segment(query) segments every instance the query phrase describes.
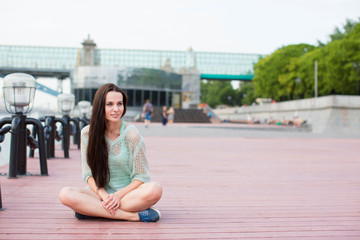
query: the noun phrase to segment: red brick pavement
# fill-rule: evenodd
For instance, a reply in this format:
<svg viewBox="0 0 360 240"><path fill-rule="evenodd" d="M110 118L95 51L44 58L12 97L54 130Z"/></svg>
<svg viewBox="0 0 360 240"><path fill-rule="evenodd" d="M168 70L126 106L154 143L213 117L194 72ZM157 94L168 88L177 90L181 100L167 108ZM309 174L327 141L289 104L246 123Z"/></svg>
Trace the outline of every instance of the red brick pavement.
<svg viewBox="0 0 360 240"><path fill-rule="evenodd" d="M63 186L85 186L81 179L80 153L73 145L70 153L70 159L57 158L48 160L49 176L25 176L10 180L5 176L0 176L3 206L7 210L0 212L0 239L251 239L356 239L360 239L360 139L352 139L240 138L207 138L145 137L147 152L153 180L161 183L164 188L163 199L155 206L161 210L163 217L158 223L139 223L104 220L76 220L69 209L61 205L58 199L58 193ZM39 173L39 160L35 159L28 159L28 172ZM0 172L8 172L8 165L0 167ZM56 156L64 156L57 149Z"/></svg>

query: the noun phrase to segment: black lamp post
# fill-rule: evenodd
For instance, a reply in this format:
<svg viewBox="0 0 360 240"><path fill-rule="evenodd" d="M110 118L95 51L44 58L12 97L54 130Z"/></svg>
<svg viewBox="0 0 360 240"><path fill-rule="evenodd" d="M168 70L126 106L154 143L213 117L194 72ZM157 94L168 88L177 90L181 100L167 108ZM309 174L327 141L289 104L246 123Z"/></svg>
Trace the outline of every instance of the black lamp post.
<svg viewBox="0 0 360 240"><path fill-rule="evenodd" d="M296 90L297 88L296 93L297 93L296 96L297 94L297 99L299 99L299 85L301 81L301 80L298 76L295 80L296 84Z"/></svg>
<svg viewBox="0 0 360 240"><path fill-rule="evenodd" d="M88 101L79 101L78 104L79 109L82 116L81 115L80 121L82 124L80 128L81 129L85 126L89 124L89 118L87 118L88 114L89 116L91 112L91 103Z"/></svg>
<svg viewBox="0 0 360 240"><path fill-rule="evenodd" d="M58 111L63 115L62 118L63 122L64 122L63 126L62 135L62 146L64 150L64 151L68 151L70 144L70 120L71 120L70 116L69 116L74 107L75 101L75 96L72 94L59 94L57 98L58 107Z"/></svg>
<svg viewBox="0 0 360 240"><path fill-rule="evenodd" d="M229 96L227 97L228 101L228 105L231 106L231 104L232 96Z"/></svg>
<svg viewBox="0 0 360 240"><path fill-rule="evenodd" d="M68 126L73 128L70 131L71 135L73 135L73 143L80 149L81 142L80 141L81 135L81 131L83 127L89 124L89 120L85 117L89 112L90 111L91 103L87 101L80 101L78 104L78 109L80 110L82 117L78 117L70 118L65 117L65 120L66 118L68 122L72 122ZM67 115L69 114L64 114Z"/></svg>
<svg viewBox="0 0 360 240"><path fill-rule="evenodd" d="M26 163L27 141L28 137L26 125L31 124L35 126L39 133L38 139L39 141L39 152L41 175L48 175L45 149L44 130L42 125L39 120L31 118L27 118L25 114L31 111L36 90L35 85L35 78L29 74L19 73L8 74L4 79L3 90L6 111L13 114L11 118L4 118L0 120L0 129L6 124L11 124L11 143L9 167L9 178L15 178L19 175L26 175Z"/></svg>

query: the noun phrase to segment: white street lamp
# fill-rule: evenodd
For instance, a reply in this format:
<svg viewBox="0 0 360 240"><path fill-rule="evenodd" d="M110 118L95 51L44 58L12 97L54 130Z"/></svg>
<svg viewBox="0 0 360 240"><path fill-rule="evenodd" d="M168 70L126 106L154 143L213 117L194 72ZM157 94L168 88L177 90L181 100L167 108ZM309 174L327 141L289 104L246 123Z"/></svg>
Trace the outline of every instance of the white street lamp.
<svg viewBox="0 0 360 240"><path fill-rule="evenodd" d="M4 78L3 91L4 99L6 110L10 113L27 113L32 110L33 102L35 96L36 86L36 81L34 77L28 74L22 73L13 73L8 75Z"/></svg>
<svg viewBox="0 0 360 240"><path fill-rule="evenodd" d="M19 175L26 175L26 163L27 143L29 142L27 125L32 124L38 132L38 143L41 171L41 175L48 175L47 170L46 153L45 148L44 129L42 124L38 119L28 118L24 113L30 112L33 106L36 88L36 81L34 77L28 74L22 73L13 73L8 75L4 78L3 91L4 100L7 112L15 114L10 118L4 118L0 120L0 128L5 124L11 124L11 140L9 166L9 178L15 178Z"/></svg>
<svg viewBox="0 0 360 240"><path fill-rule="evenodd" d="M73 110L75 102L75 96L72 94L61 94L57 96L58 107L58 111L64 115L69 115L72 110Z"/></svg>
<svg viewBox="0 0 360 240"><path fill-rule="evenodd" d="M88 101L79 101L78 104L78 106L83 117L87 117L85 116L90 115L91 103Z"/></svg>
<svg viewBox="0 0 360 240"><path fill-rule="evenodd" d="M72 94L59 94L57 98L58 106L58 110L63 116L63 122L64 120L62 135L63 135L63 139L62 143L63 145L63 149L69 149L70 143L71 128L71 124L70 123L71 119L69 115L72 110L73 110L75 103L75 96Z"/></svg>

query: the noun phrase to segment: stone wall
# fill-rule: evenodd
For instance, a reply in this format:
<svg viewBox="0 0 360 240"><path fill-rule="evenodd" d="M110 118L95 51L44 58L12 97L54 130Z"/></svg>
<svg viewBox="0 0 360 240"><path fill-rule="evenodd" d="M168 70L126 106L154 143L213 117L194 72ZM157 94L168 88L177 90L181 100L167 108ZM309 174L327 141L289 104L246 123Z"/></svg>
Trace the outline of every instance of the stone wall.
<svg viewBox="0 0 360 240"><path fill-rule="evenodd" d="M334 95L330 96L290 101L252 106L221 109L214 110L215 114L223 121L247 121L249 117L259 120L262 124L270 119L281 120L292 120L296 116L307 121L308 125L312 128L312 132L318 133L323 132L341 133L352 134L360 134L360 96L353 96Z"/></svg>

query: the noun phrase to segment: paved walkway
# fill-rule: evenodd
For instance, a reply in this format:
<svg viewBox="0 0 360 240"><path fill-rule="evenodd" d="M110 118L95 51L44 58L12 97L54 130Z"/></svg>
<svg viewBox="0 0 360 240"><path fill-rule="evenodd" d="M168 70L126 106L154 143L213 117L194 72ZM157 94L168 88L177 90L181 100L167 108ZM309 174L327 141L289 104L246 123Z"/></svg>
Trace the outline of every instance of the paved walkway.
<svg viewBox="0 0 360 240"><path fill-rule="evenodd" d="M72 146L69 159L59 158L64 155L58 150L55 155L60 157L48 160L49 176L25 176L15 179L9 179L5 176L0 176L3 206L7 209L0 213L0 239L251 239L353 239L360 240L360 137L330 137L305 133L278 131L227 129L214 125L194 125L178 124L166 127L155 124L148 129L137 125L144 136L153 180L161 183L164 188L163 198L157 205L163 215L163 219L157 223L139 223L104 220L76 220L69 209L61 205L57 196L63 186L85 186L81 179L80 160L79 150ZM39 173L39 160L35 159L28 159L28 171L34 174ZM0 166L0 172L8 172L8 165Z"/></svg>

